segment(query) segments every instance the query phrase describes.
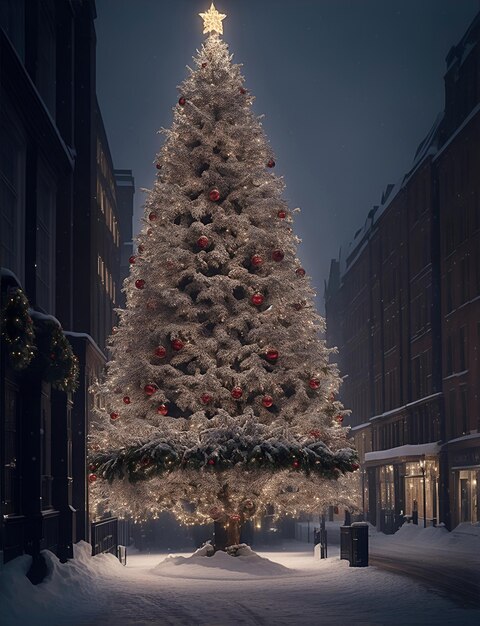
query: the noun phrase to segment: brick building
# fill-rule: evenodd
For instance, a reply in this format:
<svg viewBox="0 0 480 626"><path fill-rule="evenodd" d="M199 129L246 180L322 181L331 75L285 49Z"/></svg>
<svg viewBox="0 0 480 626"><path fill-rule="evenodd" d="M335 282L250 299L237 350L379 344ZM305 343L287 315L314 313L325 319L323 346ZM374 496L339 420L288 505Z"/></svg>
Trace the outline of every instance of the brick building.
<svg viewBox="0 0 480 626"><path fill-rule="evenodd" d="M480 464L478 375L479 309L479 247L478 231L480 184L478 169L480 156L479 125L480 82L479 35L480 16L476 17L459 44L448 53L445 80L445 109L418 148L411 169L394 185L388 185L379 204L370 211L364 226L332 262L325 293L328 343L339 347L339 366L345 378L341 393L345 405L352 410L350 425L362 459L365 512L370 521L386 532L392 532L402 524L406 515L416 515L429 524L441 520L451 527L462 521L478 521L478 468Z"/></svg>

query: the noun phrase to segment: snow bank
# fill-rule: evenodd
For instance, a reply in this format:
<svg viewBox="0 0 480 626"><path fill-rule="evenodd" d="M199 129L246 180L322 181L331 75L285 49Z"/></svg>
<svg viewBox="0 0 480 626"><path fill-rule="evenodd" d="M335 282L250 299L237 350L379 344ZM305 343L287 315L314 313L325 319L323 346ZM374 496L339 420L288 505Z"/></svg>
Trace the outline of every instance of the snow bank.
<svg viewBox="0 0 480 626"><path fill-rule="evenodd" d="M451 533L441 524L436 527L430 527L424 528L420 525L410 524L405 524L393 535L385 535L370 527L370 537L373 547L379 547L384 548L389 547L406 549L410 546L420 551L440 550L449 552L453 555L459 553L463 554L467 553L473 555L477 554L480 543L480 525L460 524Z"/></svg>
<svg viewBox="0 0 480 626"><path fill-rule="evenodd" d="M261 556L252 551L249 546L243 545L238 551L238 556L231 556L225 552L219 551L212 556L207 556L206 546L202 547L189 557L179 556L169 556L152 569L152 573L170 578L222 580L236 580L258 578L268 578L280 576L293 576L295 571Z"/></svg>
<svg viewBox="0 0 480 626"><path fill-rule="evenodd" d="M72 604L82 603L82 612L93 620L100 611L99 601L95 599L97 592L94 582L102 577L109 577L122 573L124 568L113 555L108 554L91 557L91 545L83 541L74 545L74 559L62 564L55 554L47 550L42 552L47 564L48 575L40 585L33 585L26 576L32 560L28 555L21 556L5 564L0 576L0 592L1 622L2 626L34 626L64 626L71 621Z"/></svg>

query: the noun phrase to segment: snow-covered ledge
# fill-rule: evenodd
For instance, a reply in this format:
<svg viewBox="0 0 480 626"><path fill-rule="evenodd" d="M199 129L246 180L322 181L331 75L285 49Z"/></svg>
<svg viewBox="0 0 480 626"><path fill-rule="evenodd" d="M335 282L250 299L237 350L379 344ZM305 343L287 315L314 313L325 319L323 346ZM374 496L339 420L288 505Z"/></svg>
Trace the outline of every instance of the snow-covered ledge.
<svg viewBox="0 0 480 626"><path fill-rule="evenodd" d="M431 456L436 456L440 452L441 446L439 443L435 442L431 443L412 445L405 445L394 448L366 453L365 456L365 462L387 460L397 458Z"/></svg>

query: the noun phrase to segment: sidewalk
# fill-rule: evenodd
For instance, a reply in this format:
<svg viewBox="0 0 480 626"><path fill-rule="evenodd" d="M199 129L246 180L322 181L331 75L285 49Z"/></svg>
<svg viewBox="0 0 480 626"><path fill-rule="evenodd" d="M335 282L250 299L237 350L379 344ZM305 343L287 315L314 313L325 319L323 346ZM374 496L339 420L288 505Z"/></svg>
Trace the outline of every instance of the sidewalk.
<svg viewBox="0 0 480 626"><path fill-rule="evenodd" d="M369 562L372 566L417 580L427 586L457 601L463 606L480 606L480 525L462 524L449 533L443 526L425 528L412 524L405 524L393 535L386 535L377 531L373 526L369 526ZM340 524L327 521L326 526L328 538L329 556L334 556L340 540ZM311 522L309 526L307 523L298 523L296 529L297 540L313 545L313 528L315 524Z"/></svg>

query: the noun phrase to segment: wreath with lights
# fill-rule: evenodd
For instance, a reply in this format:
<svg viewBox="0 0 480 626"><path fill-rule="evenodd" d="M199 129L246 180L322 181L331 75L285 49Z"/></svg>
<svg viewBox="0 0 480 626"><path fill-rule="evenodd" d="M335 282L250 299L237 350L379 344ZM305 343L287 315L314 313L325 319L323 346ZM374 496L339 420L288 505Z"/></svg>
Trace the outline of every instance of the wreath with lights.
<svg viewBox="0 0 480 626"><path fill-rule="evenodd" d="M32 319L29 313L29 302L21 288L16 287L8 290L6 298L6 302L2 310L2 331L1 336L6 346L10 364L14 370L19 371L25 370L30 364L35 356L36 349L34 344L35 340L35 333Z"/></svg>
<svg viewBox="0 0 480 626"><path fill-rule="evenodd" d="M54 389L66 392L74 392L78 387L78 380L79 370L78 359L74 354L71 346L62 331L61 327L52 319L41 319L34 316L37 341L38 354L32 366L40 372L43 380L50 383Z"/></svg>

